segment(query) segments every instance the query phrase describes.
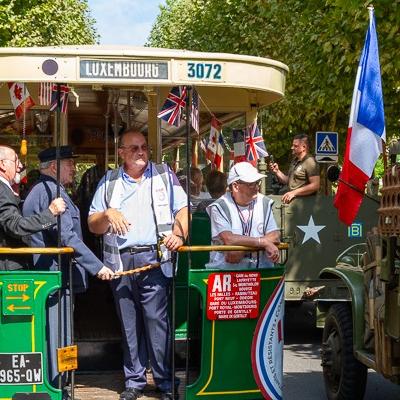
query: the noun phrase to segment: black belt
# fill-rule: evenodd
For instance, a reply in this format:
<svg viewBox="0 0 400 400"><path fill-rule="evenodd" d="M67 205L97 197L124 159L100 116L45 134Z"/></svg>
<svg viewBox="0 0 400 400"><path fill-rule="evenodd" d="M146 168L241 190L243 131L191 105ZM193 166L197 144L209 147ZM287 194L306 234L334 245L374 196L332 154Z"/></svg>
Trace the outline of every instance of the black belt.
<svg viewBox="0 0 400 400"><path fill-rule="evenodd" d="M157 244L153 244L151 245L145 245L129 247L124 248L119 251L120 253L121 254L126 253L135 254L144 252L155 251L157 250Z"/></svg>

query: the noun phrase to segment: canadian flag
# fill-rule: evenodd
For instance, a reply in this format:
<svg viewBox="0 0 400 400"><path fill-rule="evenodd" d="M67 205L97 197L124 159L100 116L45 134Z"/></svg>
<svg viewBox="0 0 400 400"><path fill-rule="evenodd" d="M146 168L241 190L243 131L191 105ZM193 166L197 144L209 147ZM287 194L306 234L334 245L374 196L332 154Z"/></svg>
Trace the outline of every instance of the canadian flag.
<svg viewBox="0 0 400 400"><path fill-rule="evenodd" d="M223 143L223 139L221 129L221 123L217 119L213 117L211 121L211 126L209 139L207 147L206 157L212 164L218 170L220 170L222 166L222 157L224 152Z"/></svg>
<svg viewBox="0 0 400 400"><path fill-rule="evenodd" d="M22 116L24 112L30 109L35 104L26 87L24 83L14 82L8 82L9 91L11 100L15 111L16 118L18 119Z"/></svg>

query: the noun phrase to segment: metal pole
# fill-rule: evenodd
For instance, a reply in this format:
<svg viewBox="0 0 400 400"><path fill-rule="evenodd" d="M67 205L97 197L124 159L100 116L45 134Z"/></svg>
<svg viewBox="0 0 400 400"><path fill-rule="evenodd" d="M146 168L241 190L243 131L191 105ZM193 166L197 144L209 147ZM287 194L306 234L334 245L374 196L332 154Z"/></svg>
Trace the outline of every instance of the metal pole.
<svg viewBox="0 0 400 400"><path fill-rule="evenodd" d="M176 315L175 311L176 303L175 298L176 286L175 288L176 278L177 252L175 251L171 253L172 271L172 277L171 300L171 356L172 384L171 391L173 400L175 397L175 390L176 392L175 383L175 325Z"/></svg>
<svg viewBox="0 0 400 400"><path fill-rule="evenodd" d="M130 129L131 127L131 93L128 89L127 94L127 129Z"/></svg>
<svg viewBox="0 0 400 400"><path fill-rule="evenodd" d="M71 345L74 345L74 294L72 280L72 276L73 272L72 270L73 266L71 258L71 256L68 256L68 263L70 290L70 299L69 297L70 306L69 310L70 316L71 339ZM75 370L71 370L71 400L74 400L74 394L75 374Z"/></svg>
<svg viewBox="0 0 400 400"><path fill-rule="evenodd" d="M119 95L119 91L115 89L114 95L115 93L113 100L113 110L114 122L113 126L114 140L114 150L115 168L119 167L118 166L118 114L118 109Z"/></svg>
<svg viewBox="0 0 400 400"><path fill-rule="evenodd" d="M191 216L190 193L190 129L191 119L190 112L189 101L190 97L190 93L192 88L188 85L187 90L186 105L185 109L186 115L186 124L185 128L186 138L186 164L187 176L186 183L187 201L189 227L188 232L187 242L190 247L191 243ZM186 324L187 328L186 337L186 355L185 376L186 384L189 377L189 353L190 351L189 332L190 300L190 295L189 278L187 281L187 307ZM187 270L189 275L189 273L191 266L191 254L189 251L187 259L188 261L188 266Z"/></svg>
<svg viewBox="0 0 400 400"><path fill-rule="evenodd" d="M61 103L60 94L61 96L60 84L57 84L57 98L56 121L56 164L57 168L56 177L56 198L60 197L60 163L61 121ZM62 297L62 287L58 291L58 301L57 305L58 319L58 339L57 348L61 348L62 338L62 331L61 327L62 321L62 309L61 305ZM60 248L61 246L61 217L59 214L57 217L57 247ZM58 254L57 259L57 269L62 275L61 266L61 254ZM58 388L62 391L62 375L59 371L58 378Z"/></svg>
<svg viewBox="0 0 400 400"><path fill-rule="evenodd" d="M352 184L340 178L337 180L347 186L353 190L375 202L379 204L380 204L380 200L377 199L373 197L367 193L361 190Z"/></svg>

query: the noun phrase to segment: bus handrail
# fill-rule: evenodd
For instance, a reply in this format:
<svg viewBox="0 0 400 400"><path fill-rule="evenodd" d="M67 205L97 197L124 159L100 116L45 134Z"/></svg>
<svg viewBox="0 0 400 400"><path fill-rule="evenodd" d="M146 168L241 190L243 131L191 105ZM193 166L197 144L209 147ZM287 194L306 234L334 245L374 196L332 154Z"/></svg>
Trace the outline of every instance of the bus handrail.
<svg viewBox="0 0 400 400"><path fill-rule="evenodd" d="M253 251L264 250L264 247L251 246L229 245L205 245L185 246L185 245L178 248L177 252L190 252L213 251ZM288 243L281 243L277 246L279 250L286 250L290 247Z"/></svg>
<svg viewBox="0 0 400 400"><path fill-rule="evenodd" d="M0 249L0 254L56 254L69 254L74 253L74 249L71 247L64 247L58 248L54 247L44 248L29 248L31 247L25 248L26 247L17 248L3 247L1 248Z"/></svg>

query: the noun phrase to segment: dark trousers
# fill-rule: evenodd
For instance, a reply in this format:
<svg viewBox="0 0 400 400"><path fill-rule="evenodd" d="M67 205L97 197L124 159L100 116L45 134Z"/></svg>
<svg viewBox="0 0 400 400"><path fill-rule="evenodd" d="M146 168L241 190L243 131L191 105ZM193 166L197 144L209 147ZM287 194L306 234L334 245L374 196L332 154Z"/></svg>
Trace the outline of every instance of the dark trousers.
<svg viewBox="0 0 400 400"><path fill-rule="evenodd" d="M116 308L121 322L125 381L126 388L135 388L141 390L146 386L146 369L149 360L151 366L155 383L161 391L171 391L171 360L170 337L170 325L168 315L168 299L170 279L165 277L160 268L156 268L151 270L137 274L122 277L111 282ZM128 270L145 265L156 262L156 253L152 251L132 255L128 253L121 254L124 270Z"/></svg>

